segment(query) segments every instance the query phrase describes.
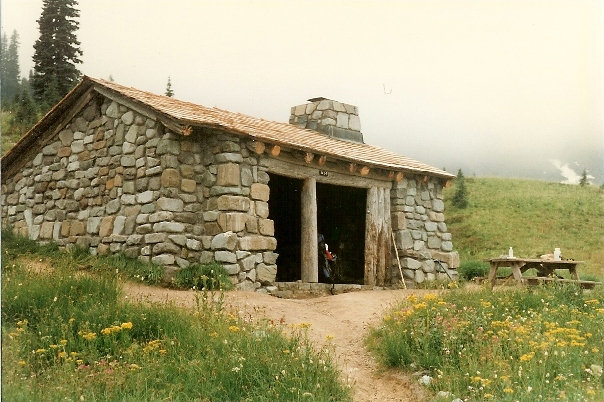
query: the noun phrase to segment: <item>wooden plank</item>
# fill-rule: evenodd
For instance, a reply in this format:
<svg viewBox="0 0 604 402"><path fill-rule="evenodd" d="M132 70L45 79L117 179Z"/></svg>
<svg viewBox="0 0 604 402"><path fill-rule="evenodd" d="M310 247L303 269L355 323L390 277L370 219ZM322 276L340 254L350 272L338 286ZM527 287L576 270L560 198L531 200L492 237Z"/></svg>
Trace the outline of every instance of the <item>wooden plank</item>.
<svg viewBox="0 0 604 402"><path fill-rule="evenodd" d="M397 173L395 178L396 182L400 182L404 177L404 176L403 172L399 172Z"/></svg>
<svg viewBox="0 0 604 402"><path fill-rule="evenodd" d="M388 188L392 187L392 181L374 179L371 177L366 177L354 176L347 173L337 172L324 167L322 170L328 172L327 176L321 175L320 171L317 167L309 166L302 161L297 159L285 160L272 158L265 154L260 160L259 164L266 167L268 172L294 178L302 179L313 177L318 182L337 185L361 188L379 187Z"/></svg>
<svg viewBox="0 0 604 402"><path fill-rule="evenodd" d="M366 166L363 166L360 170L361 177L362 176L366 176L368 175L370 171L370 167Z"/></svg>
<svg viewBox="0 0 604 402"><path fill-rule="evenodd" d="M365 243L365 257L364 280L365 285L372 285L383 286L391 282L391 249L392 245L391 241L390 194L390 189L372 187L367 192L366 224Z"/></svg>
<svg viewBox="0 0 604 402"><path fill-rule="evenodd" d="M313 178L308 178L303 182L301 194L301 278L302 282L318 282L318 240L317 217L316 186L316 180Z"/></svg>
<svg viewBox="0 0 604 402"><path fill-rule="evenodd" d="M382 220L383 224L381 229L382 233L382 242L380 246L383 250L384 280L383 286L392 283L392 246L391 239L389 235L392 231L391 218L391 208L390 189L383 188L384 210L382 214Z"/></svg>
<svg viewBox="0 0 604 402"><path fill-rule="evenodd" d="M324 166L327 160L327 156L323 155L321 155L318 160L318 165L320 166Z"/></svg>

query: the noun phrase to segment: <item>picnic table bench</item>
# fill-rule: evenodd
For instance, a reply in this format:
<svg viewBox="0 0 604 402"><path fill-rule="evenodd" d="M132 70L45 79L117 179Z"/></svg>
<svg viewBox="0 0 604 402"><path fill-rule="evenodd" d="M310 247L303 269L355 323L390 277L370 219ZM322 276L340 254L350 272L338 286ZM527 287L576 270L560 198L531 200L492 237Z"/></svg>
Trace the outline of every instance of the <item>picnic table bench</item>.
<svg viewBox="0 0 604 402"><path fill-rule="evenodd" d="M593 287L598 282L586 281L580 281L578 276L577 265L583 263L582 261L564 260L534 259L507 257L499 257L485 260L490 263L490 270L487 278L492 289L495 284L497 279L497 270L502 267L509 267L512 271L512 275L506 279L513 277L519 284L530 283L540 283L557 280L565 282L571 282L579 284L586 287ZM562 269L569 271L571 280L568 280L555 278L555 272ZM525 277L521 274L532 268L537 269L537 277Z"/></svg>

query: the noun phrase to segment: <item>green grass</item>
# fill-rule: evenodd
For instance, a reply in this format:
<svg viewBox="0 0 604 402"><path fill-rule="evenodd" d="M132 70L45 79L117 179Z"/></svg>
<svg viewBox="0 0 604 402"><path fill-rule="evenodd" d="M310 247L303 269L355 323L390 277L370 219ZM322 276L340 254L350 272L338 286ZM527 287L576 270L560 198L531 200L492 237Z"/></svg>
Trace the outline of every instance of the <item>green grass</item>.
<svg viewBox="0 0 604 402"><path fill-rule="evenodd" d="M368 345L385 365L415 372L425 371L427 387L437 396L437 400L450 401L456 398L467 400L500 400L504 401L527 400L604 400L602 361L604 331L604 289L585 292L570 284L533 288L515 288L494 292L487 290L455 290L418 296L412 295L386 315L378 328L373 330L368 340Z"/></svg>
<svg viewBox="0 0 604 402"><path fill-rule="evenodd" d="M465 209L457 209L449 202L455 192L455 184L445 191L447 225L452 234L454 245L459 252L462 262L497 257L507 253L509 246L513 247L515 256L533 258L543 254L552 253L555 247L561 248L562 257L586 262L578 266L581 278L604 280L604 193L600 188L593 186L584 187L532 180L492 178L466 178L469 206Z"/></svg>
<svg viewBox="0 0 604 402"><path fill-rule="evenodd" d="M2 245L2 399L14 401L47 400L51 395L53 400L245 400L253 401L278 400L350 400L350 389L339 382L339 374L327 350L315 351L308 341L303 327L288 336L283 335L284 328L262 321L251 323L223 307L221 292L197 292L197 308L189 310L167 305L145 305L123 302L120 297L120 269L93 269L99 259L78 251L65 252L50 246L38 246L26 239L5 235ZM133 261L119 260L123 270Z"/></svg>

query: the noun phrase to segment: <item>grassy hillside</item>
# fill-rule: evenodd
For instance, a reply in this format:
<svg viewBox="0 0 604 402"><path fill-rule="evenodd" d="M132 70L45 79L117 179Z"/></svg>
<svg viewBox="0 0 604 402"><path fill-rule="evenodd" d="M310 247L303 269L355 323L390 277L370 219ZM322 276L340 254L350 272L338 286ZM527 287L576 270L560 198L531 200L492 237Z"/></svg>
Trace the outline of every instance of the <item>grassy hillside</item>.
<svg viewBox="0 0 604 402"><path fill-rule="evenodd" d="M469 206L465 209L457 209L450 202L455 192L456 184L445 190L446 212L448 227L453 236L454 247L459 251L462 262L495 257L507 253L509 247L513 246L515 257L534 257L547 253L552 253L555 246L561 249L563 258L585 261L579 268L580 275L595 276L604 280L604 191L595 186L581 187L533 180L493 178L466 178Z"/></svg>

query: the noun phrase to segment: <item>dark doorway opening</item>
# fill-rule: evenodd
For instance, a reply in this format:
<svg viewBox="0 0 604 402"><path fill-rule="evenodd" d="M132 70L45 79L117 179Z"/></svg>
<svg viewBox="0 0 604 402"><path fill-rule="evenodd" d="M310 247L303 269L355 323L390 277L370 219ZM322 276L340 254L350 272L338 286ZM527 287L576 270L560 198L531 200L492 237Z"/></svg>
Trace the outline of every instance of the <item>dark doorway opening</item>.
<svg viewBox="0 0 604 402"><path fill-rule="evenodd" d="M346 187L321 183L317 183L317 219L318 233L323 235L330 251L335 252L337 256L335 282L340 283L352 283L363 284L364 280L365 221L365 214L367 194L367 190L363 188ZM324 277L319 269L319 281L331 283L330 279ZM321 264L322 256L319 257L319 264Z"/></svg>
<svg viewBox="0 0 604 402"><path fill-rule="evenodd" d="M280 282L296 281L301 279L301 195L302 181L300 180L274 174L269 174L270 197L268 202L269 204L269 218L274 221L275 233L275 237L277 241L277 247L276 251L279 255L277 262L277 276L276 280Z"/></svg>

